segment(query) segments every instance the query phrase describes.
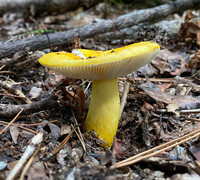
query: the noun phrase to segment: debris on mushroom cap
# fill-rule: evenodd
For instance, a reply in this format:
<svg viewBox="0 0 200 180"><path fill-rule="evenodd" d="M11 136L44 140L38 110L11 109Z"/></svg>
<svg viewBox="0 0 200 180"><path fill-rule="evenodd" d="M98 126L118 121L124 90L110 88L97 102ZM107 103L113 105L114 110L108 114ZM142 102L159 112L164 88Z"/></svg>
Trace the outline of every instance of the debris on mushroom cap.
<svg viewBox="0 0 200 180"><path fill-rule="evenodd" d="M45 54L41 59L40 57L39 62L45 66L56 71L65 76L70 78L81 79L88 79L92 80L103 79L110 79L125 75L141 67L153 59L159 52L160 48L158 44L154 42L140 42L142 43L137 43L127 46L120 48L107 51L100 51L86 50L78 49L87 59L83 59L79 56L77 56L71 53L61 52Z"/></svg>

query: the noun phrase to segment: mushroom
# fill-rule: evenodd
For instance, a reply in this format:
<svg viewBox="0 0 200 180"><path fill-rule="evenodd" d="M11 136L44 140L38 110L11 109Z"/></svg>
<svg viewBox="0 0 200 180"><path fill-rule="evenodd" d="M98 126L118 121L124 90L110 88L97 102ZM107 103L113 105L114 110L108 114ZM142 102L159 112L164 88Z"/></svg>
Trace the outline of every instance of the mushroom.
<svg viewBox="0 0 200 180"><path fill-rule="evenodd" d="M103 139L107 143L109 147L111 146L115 135L117 131L120 113L120 101L118 87L118 77L126 75L139 68L143 66L147 63L154 59L159 52L160 48L158 44L154 42L142 42L129 45L124 47L106 51L98 51L82 49L77 49L72 51L72 53L62 52L57 52L49 53L40 58L39 61L41 64L65 76L70 78L83 79L88 79L92 80L92 90L89 108L85 124L86 126L86 130L89 131L94 130L99 138Z"/></svg>

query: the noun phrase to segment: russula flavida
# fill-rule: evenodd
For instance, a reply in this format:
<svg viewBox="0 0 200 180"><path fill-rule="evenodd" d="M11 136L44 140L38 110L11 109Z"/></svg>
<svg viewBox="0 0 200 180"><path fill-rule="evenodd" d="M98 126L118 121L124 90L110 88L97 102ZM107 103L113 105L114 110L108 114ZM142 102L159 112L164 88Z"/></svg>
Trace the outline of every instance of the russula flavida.
<svg viewBox="0 0 200 180"><path fill-rule="evenodd" d="M160 50L160 46L154 42L142 42L129 45L124 47L106 51L99 51L80 49L73 50L72 53L64 52L57 52L49 53L40 58L39 61L41 64L65 76L70 78L81 79L87 79L92 80L92 90L89 108L85 124L87 131L94 130L99 137L105 140L108 145L111 146L115 135L117 131L120 113L120 101L118 87L118 77L126 75L131 72L138 69L146 64L156 57Z"/></svg>

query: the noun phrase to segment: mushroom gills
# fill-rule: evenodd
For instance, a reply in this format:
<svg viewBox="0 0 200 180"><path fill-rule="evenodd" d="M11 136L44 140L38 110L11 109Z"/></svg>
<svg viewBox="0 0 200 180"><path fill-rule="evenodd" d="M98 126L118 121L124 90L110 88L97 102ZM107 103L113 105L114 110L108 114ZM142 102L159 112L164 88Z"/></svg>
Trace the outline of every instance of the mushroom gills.
<svg viewBox="0 0 200 180"><path fill-rule="evenodd" d="M91 96L89 109L85 124L88 132L92 130L94 130L98 137L102 139L106 142L109 147L111 147L115 135L116 135L120 113L120 101L118 87L118 80L116 77L115 79L95 80L93 80L92 87L92 92Z"/></svg>

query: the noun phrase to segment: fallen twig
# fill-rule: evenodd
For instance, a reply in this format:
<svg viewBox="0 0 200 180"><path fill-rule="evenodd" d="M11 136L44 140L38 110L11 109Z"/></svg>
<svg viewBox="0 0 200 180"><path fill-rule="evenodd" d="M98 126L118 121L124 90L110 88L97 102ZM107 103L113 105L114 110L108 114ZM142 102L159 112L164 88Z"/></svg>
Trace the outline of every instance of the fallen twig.
<svg viewBox="0 0 200 180"><path fill-rule="evenodd" d="M79 126L78 128L78 123L73 112L74 111L72 111L74 122L75 120L75 125L77 126L78 132L75 130L75 132L79 139L81 143L85 153L87 152L86 146L81 132ZM73 124L72 127L74 128Z"/></svg>
<svg viewBox="0 0 200 180"><path fill-rule="evenodd" d="M14 123L11 125L16 126L33 126L44 125L57 122L59 120L54 120L52 121L39 123L27 124L20 123L22 124L14 124ZM0 122L0 123L5 124L9 124L7 122L1 121Z"/></svg>
<svg viewBox="0 0 200 180"><path fill-rule="evenodd" d="M23 110L22 108L20 111L11 122L9 122L7 126L0 132L0 135L4 133L7 128L11 125L12 125L12 123L16 120Z"/></svg>
<svg viewBox="0 0 200 180"><path fill-rule="evenodd" d="M47 4L46 1L47 0L38 0L40 1L32 0L19 0L15 1L11 0L1 0L0 3L0 14L1 14L12 11L13 12L19 11L20 12L25 12L29 9L33 9L34 7L34 12L30 11L30 13L44 13L45 11L50 13L54 12L59 13L63 13L69 11L71 11L79 7L83 6L90 7L95 4L102 1L103 0L89 0L91 1L85 0L55 0L49 0Z"/></svg>
<svg viewBox="0 0 200 180"><path fill-rule="evenodd" d="M183 110L177 110L177 112L185 114L183 113L200 113L200 109L187 109ZM168 110L166 109L162 109L158 110L158 112L168 112Z"/></svg>
<svg viewBox="0 0 200 180"><path fill-rule="evenodd" d="M185 143L185 142L197 137L200 136L200 130L198 130L196 131L191 133L183 136L177 139L173 140L161 145L151 149L143 152L131 157L117 163L111 166L111 169L113 169L122 167L130 165L140 161L154 156L172 148L178 145Z"/></svg>
<svg viewBox="0 0 200 180"><path fill-rule="evenodd" d="M20 126L20 124L12 124L12 126L14 126L18 125L16 126L27 131L31 132L35 134L37 134L37 132L31 129L25 128L27 127ZM0 121L0 123L5 124L10 124L8 122Z"/></svg>
<svg viewBox="0 0 200 180"><path fill-rule="evenodd" d="M32 163L38 152L40 148L40 144L37 148L37 149L31 157L23 169L23 170L20 176L19 180L24 180L24 177Z"/></svg>
<svg viewBox="0 0 200 180"><path fill-rule="evenodd" d="M0 117L9 118L14 116L22 109L24 109L25 110L21 113L23 114L27 114L42 110L47 109L54 106L57 103L56 98L51 92L51 95L39 101L28 104L18 105L14 105L0 104Z"/></svg>
<svg viewBox="0 0 200 180"><path fill-rule="evenodd" d="M147 79L152 82L176 82L177 80L173 78L151 78ZM148 80L145 78L142 78L138 77L133 79L136 81L144 81L144 82ZM119 78L117 79L125 81L127 79L125 78Z"/></svg>
<svg viewBox="0 0 200 180"><path fill-rule="evenodd" d="M26 149L26 150L21 158L15 166L11 171L7 178L5 179L8 180L14 180L19 173L23 167L24 165L33 154L37 148L37 145L41 143L43 139L43 134L44 133L40 132L32 138L30 143Z"/></svg>
<svg viewBox="0 0 200 180"><path fill-rule="evenodd" d="M121 119L122 113L124 109L127 99L127 98L131 84L132 84L132 80L131 82L130 77L129 79L127 76L126 81L124 85L124 88L123 93L121 98L120 109L120 118L118 119Z"/></svg>

